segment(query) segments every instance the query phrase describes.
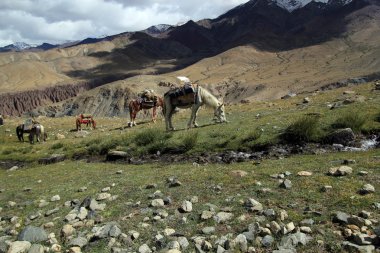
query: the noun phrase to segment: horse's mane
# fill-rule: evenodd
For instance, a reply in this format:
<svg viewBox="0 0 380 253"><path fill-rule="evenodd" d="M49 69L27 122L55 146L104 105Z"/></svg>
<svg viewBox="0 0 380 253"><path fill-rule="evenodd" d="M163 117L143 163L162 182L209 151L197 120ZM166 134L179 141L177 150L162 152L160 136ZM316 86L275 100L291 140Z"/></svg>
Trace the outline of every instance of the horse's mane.
<svg viewBox="0 0 380 253"><path fill-rule="evenodd" d="M215 107L219 106L220 101L209 91L206 89L200 86L198 86L199 91L199 95L200 95L202 99L205 104L210 106Z"/></svg>

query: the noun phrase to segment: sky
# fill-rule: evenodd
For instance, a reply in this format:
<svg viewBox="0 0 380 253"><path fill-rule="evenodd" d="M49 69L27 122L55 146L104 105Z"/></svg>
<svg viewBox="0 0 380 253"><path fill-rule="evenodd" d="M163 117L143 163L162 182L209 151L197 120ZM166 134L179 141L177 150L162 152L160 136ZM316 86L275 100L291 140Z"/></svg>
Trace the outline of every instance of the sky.
<svg viewBox="0 0 380 253"><path fill-rule="evenodd" d="M81 40L90 37L101 37L126 32L143 30L153 25L162 24L169 24L174 25L185 22L191 19L195 21L205 18L214 18L239 5L249 0L134 0L0 0L0 47L17 42L23 42L34 45L45 43L57 44L69 41Z"/></svg>

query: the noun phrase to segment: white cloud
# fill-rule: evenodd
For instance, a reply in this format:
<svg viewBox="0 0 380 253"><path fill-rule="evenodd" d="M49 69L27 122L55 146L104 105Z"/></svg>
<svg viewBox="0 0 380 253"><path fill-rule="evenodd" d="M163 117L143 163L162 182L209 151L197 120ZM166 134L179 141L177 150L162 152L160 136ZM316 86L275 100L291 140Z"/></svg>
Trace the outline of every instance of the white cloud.
<svg viewBox="0 0 380 253"><path fill-rule="evenodd" d="M104 35L110 35L128 31L138 31L156 24L176 24L190 19L197 20L205 18L213 18L248 0L210 0L206 1L202 0L127 0L45 0L0 0L0 47L19 41L34 44L39 44L43 42L58 43L68 40L79 40L89 37L96 37Z"/></svg>

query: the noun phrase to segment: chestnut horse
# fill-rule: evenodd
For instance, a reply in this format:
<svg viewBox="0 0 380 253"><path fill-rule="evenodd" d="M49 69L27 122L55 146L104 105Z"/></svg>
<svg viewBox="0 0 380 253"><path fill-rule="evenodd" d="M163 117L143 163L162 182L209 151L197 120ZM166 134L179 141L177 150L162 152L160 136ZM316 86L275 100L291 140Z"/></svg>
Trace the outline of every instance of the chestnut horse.
<svg viewBox="0 0 380 253"><path fill-rule="evenodd" d="M86 115L80 114L76 119L76 129L77 131L81 130L81 124L86 124L87 128L90 125L94 129L96 129L96 123L92 116L90 115Z"/></svg>
<svg viewBox="0 0 380 253"><path fill-rule="evenodd" d="M155 102L151 101L145 102L141 99L134 99L129 102L130 121L127 125L131 127L136 126L136 121L135 121L137 113L138 112L142 110L154 109L152 111L152 122L156 122L157 107L159 107L163 108L163 98L158 96L157 97L157 101Z"/></svg>

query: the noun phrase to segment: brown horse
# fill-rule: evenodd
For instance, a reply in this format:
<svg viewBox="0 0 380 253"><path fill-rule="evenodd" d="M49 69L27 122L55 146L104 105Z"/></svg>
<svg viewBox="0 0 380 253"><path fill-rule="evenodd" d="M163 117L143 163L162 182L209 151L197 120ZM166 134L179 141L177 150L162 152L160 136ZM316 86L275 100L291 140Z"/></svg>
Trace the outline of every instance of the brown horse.
<svg viewBox="0 0 380 253"><path fill-rule="evenodd" d="M137 113L138 112L142 110L146 110L153 109L152 112L152 122L156 122L157 107L159 107L163 108L163 98L158 96L157 95L157 99L155 102L151 101L145 101L142 99L134 99L129 102L130 121L127 125L131 127L136 126L136 121L135 121Z"/></svg>
<svg viewBox="0 0 380 253"><path fill-rule="evenodd" d="M91 115L87 115L85 116L82 114L80 114L76 119L76 127L77 131L81 130L81 124L86 124L87 128L90 125L94 129L96 129L96 123L92 116Z"/></svg>

